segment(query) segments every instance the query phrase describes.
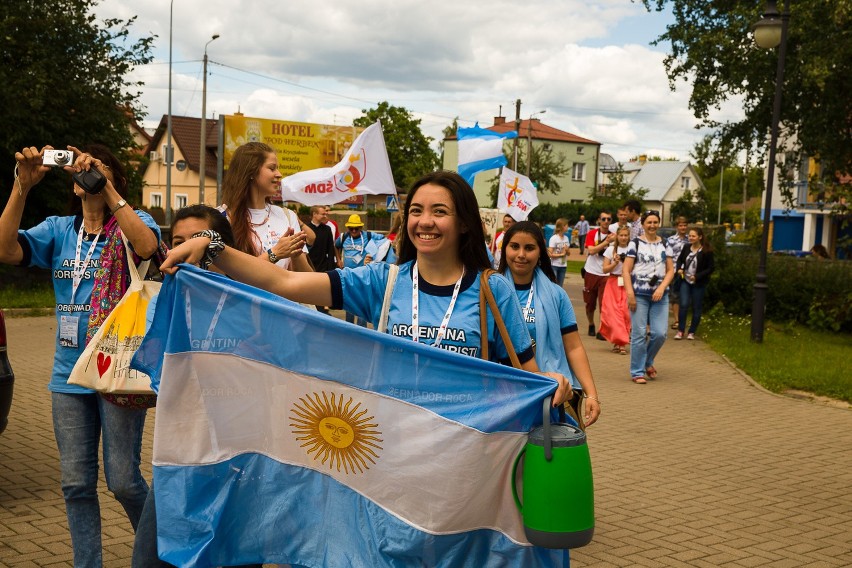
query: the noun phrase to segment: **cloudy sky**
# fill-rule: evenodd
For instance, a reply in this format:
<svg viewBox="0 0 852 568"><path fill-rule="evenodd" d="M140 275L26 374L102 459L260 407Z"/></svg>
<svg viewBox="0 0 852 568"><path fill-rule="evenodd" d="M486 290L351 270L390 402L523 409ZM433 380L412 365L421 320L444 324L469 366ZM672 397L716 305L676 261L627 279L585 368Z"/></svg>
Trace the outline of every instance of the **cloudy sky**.
<svg viewBox="0 0 852 568"><path fill-rule="evenodd" d="M347 124L383 99L414 112L425 134L437 139L457 115L462 126L488 126L499 113L513 119L515 99L521 99L523 119L534 113L546 124L602 143L602 151L623 162L640 153L685 159L702 134L688 108L689 85L671 93L662 63L668 46L650 46L672 19L668 14L649 13L631 0L453 0L362 0L354 3L325 0L260 1L174 0L172 32L172 115L201 116L202 95L202 60L205 43L216 33L221 37L208 45L207 116L242 112L248 116L330 124ZM155 125L168 108L169 0L104 0L94 9L97 18L138 16L130 32L135 35L156 34L155 62L136 71L134 78L145 82L142 99L149 113L145 125Z"/></svg>

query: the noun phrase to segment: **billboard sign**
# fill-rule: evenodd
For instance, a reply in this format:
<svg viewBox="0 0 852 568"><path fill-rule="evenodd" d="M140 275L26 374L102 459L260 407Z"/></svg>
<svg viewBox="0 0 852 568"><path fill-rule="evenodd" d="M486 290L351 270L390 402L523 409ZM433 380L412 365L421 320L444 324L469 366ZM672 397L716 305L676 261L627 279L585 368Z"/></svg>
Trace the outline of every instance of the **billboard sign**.
<svg viewBox="0 0 852 568"><path fill-rule="evenodd" d="M264 142L275 150L279 161L279 168L284 177L298 172L333 166L339 162L364 128L349 126L338 126L248 117L238 114L222 116L224 135L223 162L226 170L234 152L239 146L252 141Z"/></svg>

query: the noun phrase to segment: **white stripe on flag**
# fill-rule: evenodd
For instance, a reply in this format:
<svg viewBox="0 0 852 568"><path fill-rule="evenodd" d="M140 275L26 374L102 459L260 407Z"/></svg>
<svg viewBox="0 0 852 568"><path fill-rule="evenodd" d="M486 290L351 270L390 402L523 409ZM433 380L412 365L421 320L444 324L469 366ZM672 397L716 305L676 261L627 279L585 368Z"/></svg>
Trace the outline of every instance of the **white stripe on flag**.
<svg viewBox="0 0 852 568"><path fill-rule="evenodd" d="M486 138L469 138L463 139L458 142L458 149L459 153L458 162L459 165L502 156L503 138L495 136Z"/></svg>

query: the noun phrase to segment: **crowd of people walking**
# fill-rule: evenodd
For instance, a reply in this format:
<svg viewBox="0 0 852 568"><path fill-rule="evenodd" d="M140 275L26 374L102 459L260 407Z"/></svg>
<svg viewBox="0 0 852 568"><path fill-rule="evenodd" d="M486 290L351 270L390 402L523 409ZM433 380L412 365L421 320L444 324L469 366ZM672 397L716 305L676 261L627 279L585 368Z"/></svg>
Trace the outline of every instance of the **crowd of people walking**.
<svg viewBox="0 0 852 568"><path fill-rule="evenodd" d="M237 148L223 181L223 201L217 209L198 204L176 211L171 228L170 252L161 244L160 228L150 215L126 203L127 181L121 164L106 147L69 148L76 160L62 168L73 174L93 170L106 178L104 189L94 193L71 182L75 208L67 217L50 217L32 229L19 229L26 198L51 167L44 164L45 149L30 147L18 152L15 186L0 219L0 262L54 270L58 330L54 370L49 382L66 507L76 566L101 565L101 532L97 488L100 444L108 487L123 506L137 534L133 567L157 566L154 491L140 475L141 439L147 403L121 404L107 396L67 383L70 371L94 331L127 288L126 267L156 256L164 273L173 273L186 261L328 313L329 308L345 310L346 321L444 349L508 364L514 354L519 367L555 380L554 406L566 405L583 428L597 422L602 406L572 304L564 286L571 249L571 229L576 230L583 265L582 292L588 337L611 342L613 354L630 355L625 375L638 385L658 377L655 362L667 336L670 298L675 305L675 339L694 339L701 319L702 301L714 264L713 251L701 227L690 227L684 217L676 220L677 233L666 241L657 234L662 220L657 210L639 214L640 203L628 200L616 213L601 211L592 226L583 215L573 227L568 219L557 219L549 240L538 224L504 215L501 231L488 244L476 199L467 182L453 171L427 173L412 185L388 235L366 229L360 214L349 214L339 235L326 206L312 206L309 221L302 221L292 210L276 205L282 177L274 150L254 141ZM490 288L500 314L480 314L480 288ZM496 316L506 324L508 340L497 333ZM123 235L132 254L124 255Z"/></svg>

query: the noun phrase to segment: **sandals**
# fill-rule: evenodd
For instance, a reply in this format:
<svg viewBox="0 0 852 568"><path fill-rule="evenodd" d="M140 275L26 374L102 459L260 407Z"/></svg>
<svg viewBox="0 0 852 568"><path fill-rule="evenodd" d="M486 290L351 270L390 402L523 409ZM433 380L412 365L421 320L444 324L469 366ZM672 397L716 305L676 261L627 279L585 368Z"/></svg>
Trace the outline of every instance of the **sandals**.
<svg viewBox="0 0 852 568"><path fill-rule="evenodd" d="M614 345L611 350L611 352L616 354L620 353L620 349L619 347Z"/></svg>
<svg viewBox="0 0 852 568"><path fill-rule="evenodd" d="M647 384L646 378L642 377L632 377L631 381L637 384Z"/></svg>
<svg viewBox="0 0 852 568"><path fill-rule="evenodd" d="M656 379L657 377L657 373L656 369L652 366L646 369L646 376L650 379Z"/></svg>
<svg viewBox="0 0 852 568"><path fill-rule="evenodd" d="M627 355L628 353L624 346L620 346L618 349L618 353L622 355Z"/></svg>

